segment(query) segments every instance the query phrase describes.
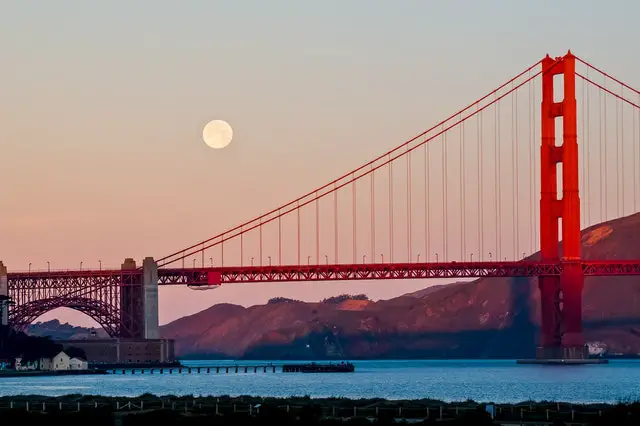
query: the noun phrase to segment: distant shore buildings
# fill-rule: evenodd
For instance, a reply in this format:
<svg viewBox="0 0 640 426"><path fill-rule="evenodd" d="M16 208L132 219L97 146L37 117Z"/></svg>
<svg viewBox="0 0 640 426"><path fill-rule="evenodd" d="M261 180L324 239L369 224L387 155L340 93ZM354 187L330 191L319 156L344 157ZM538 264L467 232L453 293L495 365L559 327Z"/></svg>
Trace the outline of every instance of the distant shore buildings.
<svg viewBox="0 0 640 426"><path fill-rule="evenodd" d="M51 358L45 357L35 360L25 360L21 357L16 358L14 362L14 369L17 371L27 371L32 370L49 371L78 370L88 370L88 362L82 358L76 357L71 357L63 351L58 353L58 354Z"/></svg>

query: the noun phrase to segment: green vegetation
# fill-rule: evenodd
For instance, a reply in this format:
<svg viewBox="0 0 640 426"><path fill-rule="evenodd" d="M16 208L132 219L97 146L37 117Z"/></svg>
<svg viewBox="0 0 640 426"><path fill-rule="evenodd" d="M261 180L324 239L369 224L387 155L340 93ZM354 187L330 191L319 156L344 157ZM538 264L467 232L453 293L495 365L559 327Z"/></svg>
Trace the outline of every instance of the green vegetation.
<svg viewBox="0 0 640 426"><path fill-rule="evenodd" d="M338 304L348 300L370 300L367 295L363 294L353 295L345 294L340 295L323 299L320 303L331 304ZM299 300L282 297L276 297L269 299L268 304L289 303L305 303Z"/></svg>
<svg viewBox="0 0 640 426"><path fill-rule="evenodd" d="M610 405L606 404L581 405L551 402L528 402L494 405L495 417L493 421L486 410L487 404L470 401L451 403L428 399L416 400L405 400L326 398L313 399L309 397L265 398L247 396L233 397L155 396L148 393L136 398L91 396L87 395L69 395L61 397L27 396L0 397L0 418L8 424L17 424L22 421L32 424L42 424L60 421L67 425L89 424L93 426L118 424L135 426L151 424L198 425L266 425L270 424L289 425L332 425L336 424L365 425L375 424L382 425L393 424L394 419L420 424L460 426L467 425L481 426L505 423L540 422L553 425L578 424L585 426L640 425L640 403Z"/></svg>
<svg viewBox="0 0 640 426"><path fill-rule="evenodd" d="M40 337L30 336L22 332L18 332L7 326L0 326L0 360L4 360L13 362L15 358L22 357L24 361L34 361L44 357L53 357L63 350L63 345L54 342L50 337ZM80 349L71 347L64 351L71 357L87 358L84 351Z"/></svg>
<svg viewBox="0 0 640 426"><path fill-rule="evenodd" d="M303 302L299 300L282 297L275 297L270 299L269 298L268 304L291 303L303 303Z"/></svg>
<svg viewBox="0 0 640 426"><path fill-rule="evenodd" d="M345 294L327 298L322 300L321 303L332 304L338 304L348 300L369 300L368 296L364 294L353 295Z"/></svg>

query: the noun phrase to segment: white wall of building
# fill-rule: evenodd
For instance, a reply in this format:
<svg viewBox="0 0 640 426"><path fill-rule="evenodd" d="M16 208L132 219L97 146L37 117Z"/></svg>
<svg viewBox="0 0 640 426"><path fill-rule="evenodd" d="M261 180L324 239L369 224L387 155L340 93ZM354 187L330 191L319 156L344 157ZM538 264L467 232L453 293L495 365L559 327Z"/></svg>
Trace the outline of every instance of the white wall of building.
<svg viewBox="0 0 640 426"><path fill-rule="evenodd" d="M88 368L88 362L79 358L74 358L69 359L69 369L72 370L87 370Z"/></svg>
<svg viewBox="0 0 640 426"><path fill-rule="evenodd" d="M70 368L70 358L65 352L61 352L55 356L52 360L52 370L69 370Z"/></svg>

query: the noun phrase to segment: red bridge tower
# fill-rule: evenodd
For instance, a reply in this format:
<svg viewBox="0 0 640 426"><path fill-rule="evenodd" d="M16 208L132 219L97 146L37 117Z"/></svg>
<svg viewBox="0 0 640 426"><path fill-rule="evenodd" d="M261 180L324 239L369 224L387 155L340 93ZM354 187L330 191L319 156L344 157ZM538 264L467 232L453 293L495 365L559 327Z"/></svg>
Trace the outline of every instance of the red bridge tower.
<svg viewBox="0 0 640 426"><path fill-rule="evenodd" d="M541 196L540 203L541 261L561 262L564 266L560 276L539 276L539 286L541 294L541 344L537 354L538 358L580 359L587 357L582 332L582 294L584 283L584 276L581 266L579 177L577 133L577 119L575 89L575 58L570 51L563 57L552 59L547 55L542 62L541 144ZM557 103L554 99L554 79L556 75L563 75L563 99ZM556 144L556 125L554 120L562 116L562 144ZM558 196L557 163L561 163L562 179L562 194ZM561 218L562 245L559 241L559 224Z"/></svg>

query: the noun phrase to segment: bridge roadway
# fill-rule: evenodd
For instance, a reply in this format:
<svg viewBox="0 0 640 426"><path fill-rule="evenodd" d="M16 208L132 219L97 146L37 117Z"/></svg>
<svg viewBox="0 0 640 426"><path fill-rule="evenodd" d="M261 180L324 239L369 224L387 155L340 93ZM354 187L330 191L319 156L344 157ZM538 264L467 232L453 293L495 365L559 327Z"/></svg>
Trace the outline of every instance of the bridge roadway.
<svg viewBox="0 0 640 426"><path fill-rule="evenodd" d="M183 268L158 268L158 285L186 285L192 287L207 287L230 283L290 282L303 281L375 280L386 279L510 277L559 276L562 272L565 264L571 262L502 261L497 262L393 263L318 265L207 267ZM130 270L83 270L14 272L7 274L8 287L26 289L49 289L62 286L125 285L143 273L142 268ZM584 276L605 276L640 275L640 260L616 261L583 261L580 262Z"/></svg>

